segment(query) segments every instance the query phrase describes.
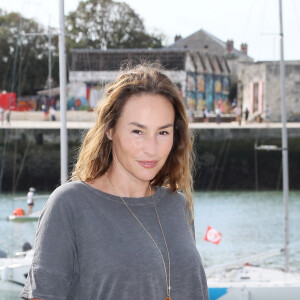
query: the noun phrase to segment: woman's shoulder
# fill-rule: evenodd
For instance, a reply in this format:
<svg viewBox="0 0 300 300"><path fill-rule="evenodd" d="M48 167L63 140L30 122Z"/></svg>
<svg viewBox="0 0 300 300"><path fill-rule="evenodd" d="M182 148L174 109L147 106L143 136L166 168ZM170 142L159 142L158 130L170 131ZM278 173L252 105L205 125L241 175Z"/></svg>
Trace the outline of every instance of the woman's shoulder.
<svg viewBox="0 0 300 300"><path fill-rule="evenodd" d="M187 199L185 195L180 191L178 191L172 192L169 188L165 187L158 187L158 197L161 201L160 202L161 204L166 203L167 206L175 211L177 211L185 214L187 219L190 219L191 212L188 208L187 204Z"/></svg>
<svg viewBox="0 0 300 300"><path fill-rule="evenodd" d="M62 195L66 196L71 194L72 196L76 195L76 194L84 191L84 186L85 184L81 181L72 181L63 184L59 186L53 191L51 195L57 196Z"/></svg>
<svg viewBox="0 0 300 300"><path fill-rule="evenodd" d="M176 199L185 203L186 203L186 198L184 194L179 191L172 192L168 187L166 187L160 186L162 187L157 187L158 191L158 195L164 198L167 198L171 200L176 200Z"/></svg>
<svg viewBox="0 0 300 300"><path fill-rule="evenodd" d="M48 205L56 205L63 206L71 204L72 206L77 202L77 198L78 200L82 199L83 196L84 198L84 191L85 193L84 185L85 184L80 181L74 181L72 182L68 182L58 187L52 192L47 201Z"/></svg>

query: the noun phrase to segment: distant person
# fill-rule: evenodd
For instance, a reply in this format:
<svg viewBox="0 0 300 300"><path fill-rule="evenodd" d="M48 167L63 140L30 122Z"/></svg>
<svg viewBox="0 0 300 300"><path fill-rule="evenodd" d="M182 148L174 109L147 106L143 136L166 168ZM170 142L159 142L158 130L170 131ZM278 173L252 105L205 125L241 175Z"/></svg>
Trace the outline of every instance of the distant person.
<svg viewBox="0 0 300 300"><path fill-rule="evenodd" d="M231 106L232 106L232 109L236 108L237 104L236 99L234 99Z"/></svg>
<svg viewBox="0 0 300 300"><path fill-rule="evenodd" d="M44 113L44 121L47 121L48 119L48 114L49 114L47 106L44 104L42 104L42 109Z"/></svg>
<svg viewBox="0 0 300 300"><path fill-rule="evenodd" d="M265 114L265 122L268 127L270 124L270 111L268 103L265 108L265 112L264 110Z"/></svg>
<svg viewBox="0 0 300 300"><path fill-rule="evenodd" d="M52 105L49 110L50 116L51 116L51 120L54 121L56 120L56 111L54 107Z"/></svg>
<svg viewBox="0 0 300 300"><path fill-rule="evenodd" d="M234 108L234 112L236 116L236 121L240 127L241 124L241 116L242 110L241 106L238 106L238 105Z"/></svg>
<svg viewBox="0 0 300 300"><path fill-rule="evenodd" d="M219 124L221 123L221 110L219 104L218 106L215 110L216 118L216 123Z"/></svg>
<svg viewBox="0 0 300 300"><path fill-rule="evenodd" d="M28 215L32 214L32 212L34 204L34 194L36 190L34 190L36 189L32 187L29 190L28 194L27 192L27 201L28 211Z"/></svg>
<svg viewBox="0 0 300 300"><path fill-rule="evenodd" d="M4 121L4 113L5 111L1 105L0 108L0 120L3 127Z"/></svg>
<svg viewBox="0 0 300 300"><path fill-rule="evenodd" d="M261 114L258 114L256 117L256 122L258 123L262 123L263 120Z"/></svg>
<svg viewBox="0 0 300 300"><path fill-rule="evenodd" d="M206 106L203 108L203 116L204 122L208 122L209 120L209 112Z"/></svg>
<svg viewBox="0 0 300 300"><path fill-rule="evenodd" d="M195 109L194 108L190 106L187 111L188 114L189 122L194 122L194 117Z"/></svg>
<svg viewBox="0 0 300 300"><path fill-rule="evenodd" d="M244 114L245 112L245 122L247 123L248 122L249 112L248 108L246 108Z"/></svg>
<svg viewBox="0 0 300 300"><path fill-rule="evenodd" d="M6 113L6 119L8 126L10 123L10 117L11 111L9 107Z"/></svg>

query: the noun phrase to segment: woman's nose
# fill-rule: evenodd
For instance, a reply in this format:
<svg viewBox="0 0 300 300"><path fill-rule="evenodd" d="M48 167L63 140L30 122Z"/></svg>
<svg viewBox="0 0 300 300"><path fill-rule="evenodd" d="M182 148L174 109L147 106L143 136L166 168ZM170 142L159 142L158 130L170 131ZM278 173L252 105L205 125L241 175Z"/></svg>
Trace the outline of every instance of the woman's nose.
<svg viewBox="0 0 300 300"><path fill-rule="evenodd" d="M144 151L147 155L151 156L155 156L157 154L158 148L158 144L157 137L155 136L150 136L146 138L144 142Z"/></svg>

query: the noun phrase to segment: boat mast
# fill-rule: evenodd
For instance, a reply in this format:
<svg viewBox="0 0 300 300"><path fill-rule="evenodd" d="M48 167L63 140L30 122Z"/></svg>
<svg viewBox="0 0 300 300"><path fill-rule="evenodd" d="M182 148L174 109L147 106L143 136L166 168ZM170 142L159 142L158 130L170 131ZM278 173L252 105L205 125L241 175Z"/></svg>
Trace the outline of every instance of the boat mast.
<svg viewBox="0 0 300 300"><path fill-rule="evenodd" d="M280 29L280 71L281 93L281 110L282 132L282 150L283 184L283 193L285 212L285 271L288 272L289 270L289 213L288 209L289 191L289 186L288 163L288 144L287 139L286 116L286 110L285 87L285 69L284 56L283 37L283 33L282 10L282 0L279 0L279 7Z"/></svg>
<svg viewBox="0 0 300 300"><path fill-rule="evenodd" d="M48 99L51 99L52 94L51 96L52 80L52 68L51 51L51 46L52 42L51 41L52 35L51 30L49 25L48 27Z"/></svg>
<svg viewBox="0 0 300 300"><path fill-rule="evenodd" d="M60 84L60 120L61 124L60 129L60 138L61 172L61 184L66 183L68 178L68 168L67 163L68 159L67 154L68 149L67 140L66 115L66 64L65 41L65 33L64 10L64 0L59 0L59 18L60 22L59 45L59 62Z"/></svg>

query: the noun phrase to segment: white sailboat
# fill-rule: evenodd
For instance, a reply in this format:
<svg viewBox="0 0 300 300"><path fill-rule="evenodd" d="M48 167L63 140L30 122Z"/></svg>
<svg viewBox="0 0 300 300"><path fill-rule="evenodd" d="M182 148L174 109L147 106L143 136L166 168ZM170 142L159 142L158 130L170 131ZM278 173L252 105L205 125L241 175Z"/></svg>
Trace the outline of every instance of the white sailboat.
<svg viewBox="0 0 300 300"><path fill-rule="evenodd" d="M300 300L300 273L287 272L283 270L259 267L250 265L250 263L278 254L285 250L276 250L269 253L255 256L239 260L239 261L209 269L207 271L210 300Z"/></svg>
<svg viewBox="0 0 300 300"><path fill-rule="evenodd" d="M286 122L285 84L285 70L283 48L282 2L283 1L279 0L280 30L280 47L281 51L280 68L281 94L282 130L282 148L283 180L283 193L285 212L285 245L284 249L272 253L259 255L251 258L242 259L237 262L216 267L207 270L208 282L210 296L210 300L287 300L300 300L300 273L295 273L289 272L289 225L288 202L289 187L288 170L288 150ZM256 267L248 264L262 258L279 254L283 251L285 258L285 270L271 269Z"/></svg>
<svg viewBox="0 0 300 300"><path fill-rule="evenodd" d="M41 211L37 211L37 212L32 213L28 215L16 216L18 215L9 215L8 218L9 221L19 222L23 222L38 221L39 218L41 214Z"/></svg>
<svg viewBox="0 0 300 300"><path fill-rule="evenodd" d="M33 258L33 250L30 250L26 252L18 252L15 257L9 258L0 258L0 291L15 292L20 292L21 288L25 285L25 281Z"/></svg>
<svg viewBox="0 0 300 300"><path fill-rule="evenodd" d="M16 215L13 213L7 217L9 221L19 222L23 222L38 221L39 218L42 212L41 210L28 214L20 215ZM49 197L49 195L41 195L37 196L34 196L34 199L45 199ZM16 197L12 199L15 200L25 200L28 198L26 197Z"/></svg>

